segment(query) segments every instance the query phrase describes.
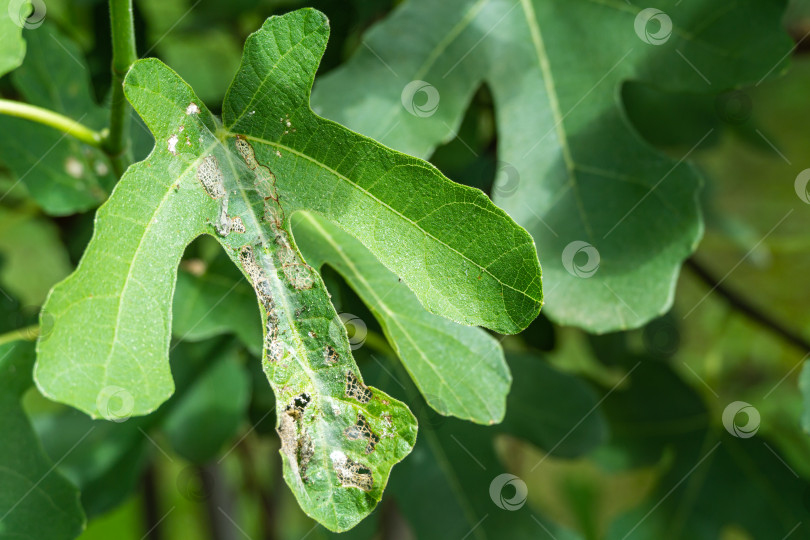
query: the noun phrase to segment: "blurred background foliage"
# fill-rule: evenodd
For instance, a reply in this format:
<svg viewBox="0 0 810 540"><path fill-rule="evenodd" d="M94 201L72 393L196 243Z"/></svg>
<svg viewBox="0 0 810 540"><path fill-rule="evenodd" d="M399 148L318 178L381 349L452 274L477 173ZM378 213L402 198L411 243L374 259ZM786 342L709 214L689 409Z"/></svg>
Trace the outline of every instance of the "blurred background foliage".
<svg viewBox="0 0 810 540"><path fill-rule="evenodd" d="M677 93L628 81L621 90L628 118L646 141L678 160L712 128L712 134L690 158L703 174L702 208L706 223L705 238L679 278L673 309L638 330L597 336L553 324L542 315L525 332L502 341L514 379L504 423L484 427L440 416L427 406L387 345L372 315L337 273L327 268L324 275L338 310L358 315L368 327L366 342L355 353L367 381L409 404L421 423L414 453L395 469L379 509L345 538L716 538L810 538L810 421L799 385L810 329L807 278L810 273L810 210L792 189L797 173L806 168L810 136L810 40L810 3L789 3L782 23L797 44L788 71L749 88L712 88L702 95ZM155 414L118 423L98 421L42 398L32 386L22 403L47 455L66 479L78 486L88 523L82 539L239 538L308 539L335 537L303 515L281 478L272 394L259 365L260 325L252 292L209 239L200 239L186 250L175 297L172 367L178 391ZM111 188L103 156L85 155L73 168L53 166L78 153L45 128L27 126L31 130L44 129L41 144L56 148L42 164L43 185L16 183L30 163L3 135L0 216L0 282L4 332L32 325L49 288L75 267L91 234L94 209ZM243 40L268 16L309 4L330 16L332 36L319 73L335 69L361 47L361 34L391 11L397 2L385 0L136 0L135 9L139 54L158 56L185 78L215 113L238 66ZM86 66L86 83L58 88L64 113L93 115L110 87L109 21L106 1L97 0L48 0L46 28L53 40L39 30L26 32L30 52L22 69L0 80L2 96L37 102L37 70L66 70L65 80L78 80L76 63ZM498 164L492 95L484 86L474 96L456 137L438 149L430 160L450 178L490 192ZM721 425L722 412L733 400L752 403L762 416L758 433L750 439L735 438ZM516 475L528 485L528 503L515 512L499 508L490 496L489 483L504 471ZM151 147L150 137L136 118L132 127L135 156L142 159ZM47 63L65 52L68 56L49 69ZM803 386L810 395L810 370Z"/></svg>

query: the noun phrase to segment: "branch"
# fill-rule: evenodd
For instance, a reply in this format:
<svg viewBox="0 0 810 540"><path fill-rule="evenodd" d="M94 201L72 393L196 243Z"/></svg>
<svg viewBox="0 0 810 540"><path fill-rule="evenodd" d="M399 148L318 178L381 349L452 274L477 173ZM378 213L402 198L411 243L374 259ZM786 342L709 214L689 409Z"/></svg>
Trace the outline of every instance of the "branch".
<svg viewBox="0 0 810 540"><path fill-rule="evenodd" d="M810 352L810 341L791 329L785 327L775 319L759 310L742 297L724 286L715 278L711 274L703 265L693 258L689 258L685 264L696 275L704 282L726 299L731 306L749 318L770 330L790 343L806 352Z"/></svg>
<svg viewBox="0 0 810 540"><path fill-rule="evenodd" d="M72 119L51 110L28 104L10 100L0 99L0 114L8 115L26 119L48 126L70 135L83 142L92 146L100 147L104 138L103 134L92 129Z"/></svg>
<svg viewBox="0 0 810 540"><path fill-rule="evenodd" d="M128 107L123 88L123 82L127 73L137 58L135 43L132 0L109 0L110 10L113 58L112 63L112 92L109 133L104 143L104 147L111 159L117 176L121 176L129 161L127 129L128 125Z"/></svg>
<svg viewBox="0 0 810 540"><path fill-rule="evenodd" d="M158 492L157 485L156 472L153 464L150 464L144 469L141 481L141 490L143 505L143 513L144 527L148 530L142 538L152 540L162 540L163 536L159 525L162 520L159 510Z"/></svg>

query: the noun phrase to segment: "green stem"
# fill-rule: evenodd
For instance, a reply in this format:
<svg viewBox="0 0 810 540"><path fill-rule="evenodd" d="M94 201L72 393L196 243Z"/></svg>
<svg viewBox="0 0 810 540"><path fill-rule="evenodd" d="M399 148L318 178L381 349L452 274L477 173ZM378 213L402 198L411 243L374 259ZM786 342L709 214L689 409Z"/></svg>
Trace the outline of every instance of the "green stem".
<svg viewBox="0 0 810 540"><path fill-rule="evenodd" d="M127 131L128 125L128 105L124 94L123 83L125 76L137 58L135 43L132 0L109 0L110 10L113 58L112 63L112 76L113 80L109 132L104 144L105 149L112 161L116 174L120 177L129 163L129 155Z"/></svg>
<svg viewBox="0 0 810 540"><path fill-rule="evenodd" d="M0 346L16 341L32 341L36 340L39 334L39 325L31 325L31 326L20 328L14 330L0 335Z"/></svg>
<svg viewBox="0 0 810 540"><path fill-rule="evenodd" d="M0 99L0 114L28 119L53 128L70 135L87 144L97 147L101 146L103 139L103 134L92 129L72 119L50 110L36 106L11 100Z"/></svg>

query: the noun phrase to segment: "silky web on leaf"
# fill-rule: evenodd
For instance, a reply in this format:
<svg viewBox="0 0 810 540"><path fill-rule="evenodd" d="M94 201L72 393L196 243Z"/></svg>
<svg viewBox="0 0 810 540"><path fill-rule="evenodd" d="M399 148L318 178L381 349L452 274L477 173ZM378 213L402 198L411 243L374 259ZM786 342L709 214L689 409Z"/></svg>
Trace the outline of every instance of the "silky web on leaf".
<svg viewBox="0 0 810 540"><path fill-rule="evenodd" d="M250 142L240 134L228 138L223 142L203 129L199 140L205 150L201 157L184 155L185 145L177 145L178 158L197 163L196 180L216 205L211 204L210 233L216 237L246 276L257 297L264 326L262 367L280 405L276 428L281 444L285 479L303 506L309 501L320 501L325 493L348 490L359 504L378 499L387 478L391 457L412 446L415 430L405 407L382 393L378 394L364 384L355 364L345 332L330 333L330 323L337 317L325 287L314 269L307 265L296 248L283 198L278 189L276 176L260 159ZM184 134L191 130L187 119ZM198 114L183 117L198 120ZM391 424L394 415L401 421Z"/></svg>
<svg viewBox="0 0 810 540"><path fill-rule="evenodd" d="M212 155L208 155L202 161L198 167L197 172L197 177L210 197L214 199L220 199L225 195L224 182L224 178L216 157Z"/></svg>
<svg viewBox="0 0 810 540"><path fill-rule="evenodd" d="M343 452L335 451L330 454L331 459L339 480L344 487L353 487L361 489L364 491L370 491L373 487L373 475L370 469L362 464L347 457Z"/></svg>
<svg viewBox="0 0 810 540"><path fill-rule="evenodd" d="M280 416L279 425L277 431L281 440L281 450L288 458L289 462L295 466L302 479L306 479L309 464L314 452L311 438L303 427L303 421L305 410L311 400L311 396L306 393L302 393L291 402Z"/></svg>

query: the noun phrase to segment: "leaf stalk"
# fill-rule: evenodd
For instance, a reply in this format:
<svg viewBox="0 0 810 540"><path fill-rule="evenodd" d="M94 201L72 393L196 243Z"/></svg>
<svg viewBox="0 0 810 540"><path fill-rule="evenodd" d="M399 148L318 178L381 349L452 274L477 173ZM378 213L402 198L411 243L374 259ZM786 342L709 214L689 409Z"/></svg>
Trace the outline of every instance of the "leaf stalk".
<svg viewBox="0 0 810 540"><path fill-rule="evenodd" d="M25 103L0 98L0 114L8 115L26 119L51 127L72 136L89 145L96 147L101 147L106 133L93 130L77 121L51 110Z"/></svg>
<svg viewBox="0 0 810 540"><path fill-rule="evenodd" d="M39 325L34 325L16 329L0 335L0 346L16 341L35 341L39 335L40 331Z"/></svg>

